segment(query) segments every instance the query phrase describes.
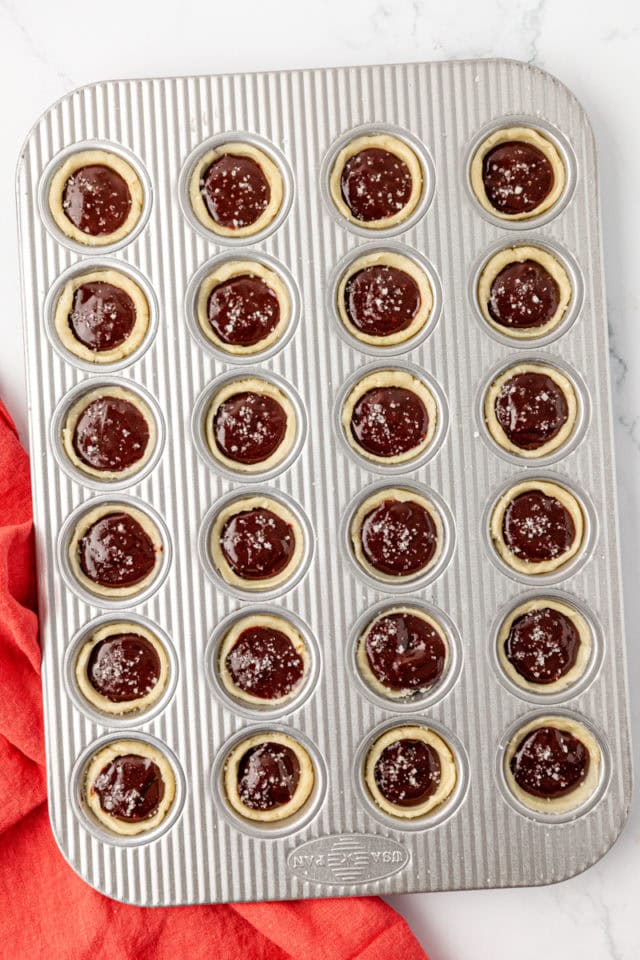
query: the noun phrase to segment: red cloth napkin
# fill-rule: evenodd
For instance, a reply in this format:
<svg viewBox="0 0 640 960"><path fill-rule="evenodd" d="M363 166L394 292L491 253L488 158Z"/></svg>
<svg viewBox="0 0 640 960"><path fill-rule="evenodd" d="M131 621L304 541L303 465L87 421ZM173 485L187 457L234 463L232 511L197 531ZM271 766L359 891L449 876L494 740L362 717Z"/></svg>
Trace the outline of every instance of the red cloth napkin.
<svg viewBox="0 0 640 960"><path fill-rule="evenodd" d="M27 457L18 440L14 425L0 402L0 955L18 960L169 960L308 960L427 960L403 919L377 898L153 909L128 906L104 897L79 879L60 854L52 835L47 814L41 710L40 657L37 635L36 597L30 488Z"/></svg>

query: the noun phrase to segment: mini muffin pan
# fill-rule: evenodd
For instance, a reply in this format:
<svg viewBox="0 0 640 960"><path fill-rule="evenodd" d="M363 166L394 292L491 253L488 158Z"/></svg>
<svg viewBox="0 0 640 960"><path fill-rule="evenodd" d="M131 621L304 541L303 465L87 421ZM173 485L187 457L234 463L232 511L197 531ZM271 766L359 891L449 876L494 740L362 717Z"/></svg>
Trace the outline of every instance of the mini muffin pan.
<svg viewBox="0 0 640 960"><path fill-rule="evenodd" d="M40 603L50 816L64 856L85 880L113 898L148 906L545 884L573 875L593 864L615 841L628 813L631 783L625 664L595 145L586 115L566 87L529 65L502 61L469 61L264 74L100 83L75 91L49 109L29 135L18 165L18 198ZM577 720L594 738L602 754L597 787L581 807L561 816L535 812L515 799L505 775L505 754L516 731L543 716ZM493 506L513 484L537 479L559 483L579 498L586 526L581 548L568 565L537 578L513 571L498 555L489 530ZM438 417L434 439L415 459L388 465L368 460L348 444L340 416L351 387L373 370L400 370L422 379L434 397ZM142 212L131 233L116 243L86 246L62 234L47 206L51 179L66 159L88 148L124 157L143 186ZM497 446L484 421L484 395L497 375L522 362L548 364L568 376L576 392L578 415L569 440L547 457L527 460ZM111 482L85 475L68 461L60 436L66 413L79 397L102 386L122 386L143 398L156 424L156 448L139 472ZM66 280L100 268L121 270L139 286L150 307L146 337L131 354L106 365L79 358L62 343L53 316ZM341 277L357 258L380 251L407 257L427 276L434 299L430 317L412 338L387 346L361 341L342 323L335 300ZM549 694L522 688L504 673L497 648L501 623L525 601L545 597L573 606L590 628L590 660L575 684ZM296 412L297 434L283 461L263 473L234 471L211 455L204 433L205 413L220 386L249 377L266 380L286 394ZM219 575L209 539L217 514L234 500L267 496L291 511L304 535L303 556L289 579L261 592L231 586ZM550 139L562 160L567 178L559 201L540 215L517 221L495 216L480 204L469 182L473 155L490 134L525 126ZM546 336L515 339L486 322L477 300L478 280L487 261L501 249L535 244L561 261L572 287L565 317ZM233 259L258 263L280 277L290 303L290 318L280 337L261 351L230 354L206 337L195 314L200 285L215 268ZM78 651L97 628L124 621L153 631L168 655L167 687L147 711L110 715L85 701L74 675ZM234 238L208 230L189 203L193 172L211 149L236 142L257 148L279 168L283 190L281 208L259 233ZM163 753L174 774L177 793L165 819L151 831L119 836L97 821L86 804L86 767L101 748L117 740L138 741ZM407 218L376 230L340 216L328 184L337 155L355 138L387 134L407 145L421 166L422 194ZM138 595L101 596L78 583L69 555L72 534L87 511L113 504L140 510L152 521L163 543L154 578ZM357 562L351 542L351 520L364 499L388 487L425 497L439 516L443 541L434 565L398 582L376 579ZM396 818L375 803L364 778L371 746L390 729L418 725L442 737L456 761L456 785L441 806L419 818ZM234 622L255 613L287 618L306 642L306 678L290 698L272 707L236 699L219 678L219 647ZM223 782L227 757L240 742L269 732L291 738L303 747L314 765L314 785L304 806L286 820L267 823L245 819L228 803ZM441 680L409 697L388 698L359 673L357 644L373 618L397 607L411 607L438 622L448 652Z"/></svg>

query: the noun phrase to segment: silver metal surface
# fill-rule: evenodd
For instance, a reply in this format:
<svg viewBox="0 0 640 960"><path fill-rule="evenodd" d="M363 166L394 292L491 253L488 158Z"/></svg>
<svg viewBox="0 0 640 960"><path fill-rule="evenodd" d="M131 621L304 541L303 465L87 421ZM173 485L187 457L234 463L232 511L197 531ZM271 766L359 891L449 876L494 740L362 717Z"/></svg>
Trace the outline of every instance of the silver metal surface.
<svg viewBox="0 0 640 960"><path fill-rule="evenodd" d="M631 779L607 349L595 147L587 117L571 93L553 78L525 64L503 61L466 61L247 75L107 82L82 88L55 104L32 129L18 165L18 196L30 407L31 456L38 557L50 814L56 838L70 863L88 882L115 899L149 905L291 898L543 884L579 873L605 853L621 831L629 806ZM546 582L522 583L488 559L485 510L498 491L517 477L549 472L499 456L478 419L478 391L494 369L523 356L568 364L586 401L580 435L553 463L553 474L585 496L591 542L587 558L553 581L552 595L573 599L597 627L594 660L583 683L550 702L550 710L580 716L602 743L604 762L599 790L580 816L554 823L518 808L501 776L505 735L542 708L499 676L494 647L498 617ZM314 675L288 711L250 715L218 692L211 646L225 616L262 605L264 596L241 602L212 574L199 548L203 519L228 495L246 496L248 486L215 469L194 443L192 424L197 400L214 379L251 368L280 378L298 393L306 424L305 445L284 471L251 486L288 499L310 520L309 568L297 583L268 605L296 615L316 639ZM108 605L74 587L66 558L69 517L97 502L97 486L61 469L50 427L54 413L75 391L114 374L155 397L166 435L160 457L147 474L112 492L103 483L98 497L121 501L130 496L164 521L167 533L166 572L142 600ZM345 554L343 516L373 482L429 488L447 513L452 550L435 578L394 596L442 610L456 637L455 662L440 694L398 710L365 691L354 675L353 634L365 613L395 595L359 575ZM344 257L387 240L350 227L330 207L325 174L337 149L355 129L400 131L415 145L428 173L425 199L409 223L393 231L390 246L425 258L434 277L439 322L401 351L363 348L339 331L328 295ZM426 464L384 477L347 452L336 431L335 399L356 372L389 359L394 368L406 362L425 372L442 389L450 422L440 450ZM170 637L175 678L161 705L147 716L112 722L78 702L71 666L74 650L95 618L127 609ZM281 264L295 303L290 335L265 355L232 362L205 344L193 319L193 277L213 258L233 253ZM45 209L48 178L64 154L87 142L119 148L141 174L147 199L139 229L129 241L94 251L63 240ZM286 208L272 230L235 248L195 223L185 203L189 169L210 142L258 139L284 167ZM140 275L151 292L152 334L135 355L108 368L78 362L58 342L50 317L61 277L106 261ZM562 251L576 286L572 317L543 342L509 341L481 322L470 291L479 266L496 247L527 239ZM407 828L372 807L362 785L362 761L374 732L412 716L448 736L459 757L461 777L455 800L435 820ZM153 835L122 842L94 824L79 799L83 763L106 738L135 735L156 741L176 764L178 798L171 816ZM537 221L503 223L482 211L468 187L468 163L474 146L486 132L519 119L548 131L564 155L570 181L560 205ZM308 744L318 766L317 791L296 821L267 830L239 822L223 800L219 776L226 752L238 737L256 729L288 729Z"/></svg>

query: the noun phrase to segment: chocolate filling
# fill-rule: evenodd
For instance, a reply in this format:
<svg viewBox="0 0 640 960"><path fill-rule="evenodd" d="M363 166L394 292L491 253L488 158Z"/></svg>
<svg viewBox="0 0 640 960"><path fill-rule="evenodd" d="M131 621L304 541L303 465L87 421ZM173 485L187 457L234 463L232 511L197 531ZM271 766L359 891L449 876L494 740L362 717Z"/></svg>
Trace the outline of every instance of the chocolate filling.
<svg viewBox="0 0 640 960"><path fill-rule="evenodd" d="M536 208L548 197L554 186L555 178L552 166L543 152L533 144L517 141L501 142L486 154L483 161L483 181L487 197L491 205L499 212L508 215L515 215L530 212Z"/></svg>
<svg viewBox="0 0 640 960"><path fill-rule="evenodd" d="M114 511L99 518L85 531L78 544L80 565L82 573L97 585L110 588L121 588L133 586L142 581L153 572L156 561L156 549L151 538L135 518L126 512Z"/></svg>
<svg viewBox="0 0 640 960"><path fill-rule="evenodd" d="M101 808L105 813L125 822L137 822L150 819L156 814L165 792L165 785L158 765L149 758L133 754L127 754L116 758L103 768L90 789L98 794Z"/></svg>
<svg viewBox="0 0 640 960"><path fill-rule="evenodd" d="M588 749L579 739L568 732L552 726L544 726L530 732L520 742L510 762L511 771L518 786L526 792L540 798L552 799L564 796L574 790L584 781L590 766L590 757Z"/></svg>
<svg viewBox="0 0 640 960"><path fill-rule="evenodd" d="M503 521L503 538L510 551L517 557L526 562L539 563L555 559L570 549L574 541L576 533L574 523L570 513L562 503L554 497L546 495L540 490L531 489L518 495L507 505Z"/></svg>
<svg viewBox="0 0 640 960"><path fill-rule="evenodd" d="M412 176L405 162L393 153L377 147L368 147L348 159L344 166L340 180L342 196L355 219L366 223L391 218L402 210L409 201L412 190Z"/></svg>
<svg viewBox="0 0 640 960"><path fill-rule="evenodd" d="M440 680L443 675L447 653L446 646L439 632L419 615L407 612L393 612L378 618L373 624L366 635L365 648L368 663L373 674L380 683L394 691L425 691Z"/></svg>
<svg viewBox="0 0 640 960"><path fill-rule="evenodd" d="M398 740L385 748L375 764L374 773L375 782L383 797L390 803L404 807L418 806L433 796L439 786L441 777L441 765L437 751L430 745L421 740L407 738Z"/></svg>
<svg viewBox="0 0 640 960"><path fill-rule="evenodd" d="M492 282L489 301L487 306L489 314L496 323L504 327L524 330L542 327L551 321L557 311L560 301L560 290L555 280L541 264L534 260L526 260L522 262L514 261L502 269Z"/></svg>
<svg viewBox="0 0 640 960"><path fill-rule="evenodd" d="M89 349L97 353L112 350L126 341L135 326L136 318L136 310L133 300L123 289L112 284L99 281L92 281L80 285L74 292L71 311L68 317L69 327L75 339Z"/></svg>
<svg viewBox="0 0 640 960"><path fill-rule="evenodd" d="M285 805L293 798L299 782L300 770L298 759L294 751L284 744L268 741L250 748L242 757L238 769L238 793L243 804L251 809L266 811Z"/></svg>
<svg viewBox="0 0 640 960"><path fill-rule="evenodd" d="M145 454L149 441L149 426L145 416L136 404L128 400L107 395L91 401L79 416L74 429L73 438L73 447L80 461L98 471L120 472L132 467L142 459Z"/></svg>
<svg viewBox="0 0 640 960"><path fill-rule="evenodd" d="M504 383L495 402L495 412L498 422L511 443L523 450L537 450L558 435L568 419L568 409L567 400L563 390L553 378L542 372L528 371L516 374Z"/></svg>
<svg viewBox="0 0 640 960"><path fill-rule="evenodd" d="M259 507L235 514L226 521L221 532L220 544L223 555L231 568L239 577L249 580L259 580L272 578L284 570L291 560L295 547L295 534L291 525L277 514L266 508Z"/></svg>
<svg viewBox="0 0 640 960"><path fill-rule="evenodd" d="M232 346L247 347L252 346L267 338L277 326L280 320L280 305L276 293L263 279L252 275L240 275L229 279L214 287L208 299L207 310L208 320L215 335L224 343Z"/></svg>
<svg viewBox="0 0 640 960"><path fill-rule="evenodd" d="M100 164L92 164L79 168L68 178L63 191L62 204L65 215L78 230L91 236L102 236L114 233L125 223L130 212L132 200L128 185L120 174L108 166Z"/></svg>
<svg viewBox="0 0 640 960"><path fill-rule="evenodd" d="M287 427L287 415L281 404L273 396L252 392L240 392L222 402L216 411L213 422L213 431L217 448L227 458L236 462L249 465L263 462L274 454L284 439Z"/></svg>
<svg viewBox="0 0 640 960"><path fill-rule="evenodd" d="M268 205L271 194L270 186L260 165L251 157L228 153L215 160L204 173L201 186L202 197L206 207L213 220L221 226L233 230L253 225L264 212Z"/></svg>
<svg viewBox="0 0 640 960"><path fill-rule="evenodd" d="M372 455L388 458L407 453L420 445L426 438L429 426L429 417L422 399L412 390L395 386L385 386L372 389L363 394L357 402L352 413L350 427L352 435L358 445Z"/></svg>
<svg viewBox="0 0 640 960"><path fill-rule="evenodd" d="M151 693L160 678L161 670L161 661L155 646L146 638L136 633L121 633L107 636L92 647L87 666L87 676L90 683L97 693L115 703L136 701Z"/></svg>
<svg viewBox="0 0 640 960"><path fill-rule="evenodd" d="M304 663L290 639L285 633L274 628L255 625L247 628L241 633L225 659L225 665L235 685L246 693L267 701L281 698L289 695L302 679L304 671Z"/></svg>
<svg viewBox="0 0 640 960"><path fill-rule="evenodd" d="M373 265L364 268L351 276L345 284L344 293L345 309L351 323L361 332L369 336L386 337L405 330L415 318L421 306L421 297L418 284L409 274L395 267L380 265Z"/></svg>
<svg viewBox="0 0 640 960"><path fill-rule="evenodd" d="M431 513L422 505L413 501L400 501L389 498L381 503L365 516L360 533L363 553L369 564L381 573L392 576L407 576L424 569L432 559L437 547L437 529Z"/></svg>
<svg viewBox="0 0 640 960"><path fill-rule="evenodd" d="M504 644L505 657L521 677L530 683L539 684L550 684L562 678L575 666L581 642L579 631L571 620L559 610L549 607L542 607L524 613L513 621Z"/></svg>

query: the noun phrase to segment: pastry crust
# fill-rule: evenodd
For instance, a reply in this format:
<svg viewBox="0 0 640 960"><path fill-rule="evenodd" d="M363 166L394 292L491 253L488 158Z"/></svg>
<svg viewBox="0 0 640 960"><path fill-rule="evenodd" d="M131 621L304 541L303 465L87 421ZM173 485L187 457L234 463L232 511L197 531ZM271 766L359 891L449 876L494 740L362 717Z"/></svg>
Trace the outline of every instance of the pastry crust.
<svg viewBox="0 0 640 960"><path fill-rule="evenodd" d="M473 157L470 170L471 186L476 197L483 208L500 219L516 221L530 219L538 216L550 209L557 203L564 191L567 177L564 163L558 149L549 139L533 128L520 126L515 126L496 131L483 141ZM520 141L536 147L545 155L551 166L554 176L554 184L551 191L540 204L530 211L514 214L507 214L499 211L490 202L486 193L483 177L483 159L495 146L509 141Z"/></svg>
<svg viewBox="0 0 640 960"><path fill-rule="evenodd" d="M592 633L585 619L574 607L555 599L543 596L523 603L510 612L500 627L497 644L499 662L507 677L519 687L540 695L559 693L572 686L582 677L590 662L592 653ZM550 683L533 683L520 674L506 656L505 647L513 623L524 614L549 607L563 614L575 627L579 635L580 643L575 663L565 675Z"/></svg>
<svg viewBox="0 0 640 960"><path fill-rule="evenodd" d="M491 534L495 548L503 561L512 569L520 573L530 575L543 575L554 571L566 565L579 551L583 545L585 525L583 510L577 498L564 487L554 482L535 480L521 482L511 487L500 497L493 510L491 518ZM519 495L532 490L541 491L544 495L556 498L569 513L574 524L575 532L574 540L568 550L552 559L538 562L527 562L514 555L509 549L503 537L503 523L506 510L510 503Z"/></svg>
<svg viewBox="0 0 640 960"><path fill-rule="evenodd" d="M484 319L495 329L509 337L523 340L540 338L547 335L559 325L565 316L573 296L571 281L560 261L548 251L533 245L515 245L499 251L491 257L482 270L478 284L478 302ZM522 263L529 259L541 265L553 279L558 287L559 295L558 306L553 316L542 326L527 328L510 327L497 323L491 315L488 308L492 285L499 273L512 263Z"/></svg>
<svg viewBox="0 0 640 960"><path fill-rule="evenodd" d="M226 797L232 808L245 819L267 823L285 820L300 810L308 800L315 783L315 774L312 761L306 749L296 740L287 734L276 732L264 732L248 737L237 744L229 754L225 762L223 777ZM273 742L287 747L294 752L299 764L299 780L294 794L286 804L269 810L256 810L245 805L240 797L238 789L238 772L241 760L248 750L265 742Z"/></svg>
<svg viewBox="0 0 640 960"><path fill-rule="evenodd" d="M116 362L130 355L139 348L145 337L149 326L150 308L146 297L140 287L125 273L112 269L103 269L81 273L69 279L62 290L55 306L54 319L55 329L61 343L66 350L83 360L98 364L107 364ZM68 319L72 311L75 292L84 284L98 282L110 284L119 288L129 295L134 304L136 319L130 334L121 344L109 350L101 351L93 351L76 339L71 330Z"/></svg>
<svg viewBox="0 0 640 960"><path fill-rule="evenodd" d="M441 517L439 512L432 502L414 491L395 487L389 487L377 491L365 499L360 505L353 516L350 525L350 535L355 557L361 567L367 574L375 579L388 583L400 583L423 577L438 561L443 550L444 530ZM393 576L380 572L367 561L362 548L361 537L361 529L366 516L386 500L409 501L414 502L424 507L432 517L436 531L436 547L433 556L426 566L418 571L407 575Z"/></svg>
<svg viewBox="0 0 640 960"><path fill-rule="evenodd" d="M484 416L488 431L495 442L503 449L524 459L537 459L547 456L562 447L570 438L576 426L578 413L578 404L575 390L571 381L555 367L546 364L522 362L507 369L493 381L485 396L484 407ZM496 403L505 384L517 375L531 372L548 375L562 391L567 404L567 420L556 435L535 450L523 449L512 442L504 431L496 415Z"/></svg>
<svg viewBox="0 0 640 960"><path fill-rule="evenodd" d="M62 446L69 460L77 469L90 476L104 481L121 480L139 473L149 461L155 450L157 442L157 432L155 419L146 402L136 393L130 390L113 386L106 386L84 393L72 406L67 413L62 431ZM85 409L94 401L103 398L111 398L125 400L131 403L142 413L148 428L149 436L146 448L141 458L135 463L121 471L98 470L85 463L78 455L73 444L74 433L77 423Z"/></svg>
<svg viewBox="0 0 640 960"><path fill-rule="evenodd" d="M220 679L223 686L232 697L253 705L271 708L281 705L295 698L307 679L310 662L309 652L305 641L299 631L285 618L268 614L251 614L237 620L223 637L218 654L218 666ZM226 665L226 659L243 632L254 627L260 627L279 631L287 636L303 663L303 673L296 687L284 696L268 700L249 693L236 685Z"/></svg>
<svg viewBox="0 0 640 960"><path fill-rule="evenodd" d="M145 590L157 576L163 561L163 545L160 533L155 524L147 515L137 508L116 501L112 503L103 503L84 514L77 523L69 542L69 558L71 570L76 580L87 590L96 596L110 598L121 598L133 596ZM153 569L144 579L135 584L123 587L111 588L96 583L87 577L81 569L79 555L79 542L90 527L104 516L115 512L124 512L135 519L152 540L155 550L155 561Z"/></svg>
<svg viewBox="0 0 640 960"><path fill-rule="evenodd" d="M343 408L341 420L344 433L349 446L361 456L376 463L387 465L397 464L413 460L420 456L432 444L438 425L438 409L434 396L424 381L406 371L399 369L373 371L358 381L347 396ZM372 454L358 444L351 430L351 422L355 406L364 395L370 391L382 387L399 387L411 391L422 401L428 416L428 425L426 437L416 446L405 452L387 457Z"/></svg>
<svg viewBox="0 0 640 960"><path fill-rule="evenodd" d="M379 613L374 619L370 621L359 639L356 654L356 662L361 675L369 687L379 694L388 699L400 700L418 697L423 692L419 689L394 689L385 685L376 677L371 668L366 651L366 641L369 634L378 621L394 614L409 614L420 618L436 631L444 645L446 653L442 678L446 675L449 666L450 654L450 644L445 630L440 622L420 608L409 606L394 606ZM441 680L424 689L432 690Z"/></svg>
<svg viewBox="0 0 640 960"><path fill-rule="evenodd" d="M298 428L295 410L290 400L282 390L270 381L255 377L234 380L225 384L213 397L205 416L205 434L208 446L214 458L229 469L246 474L264 473L272 469L285 460L294 446ZM286 424L285 435L276 450L266 459L256 463L245 463L228 458L218 447L215 441L214 422L217 411L224 402L237 394L249 392L273 398L280 404L286 414Z"/></svg>
<svg viewBox="0 0 640 960"><path fill-rule="evenodd" d="M385 133L357 137L340 150L331 169L329 184L330 193L335 206L343 217L352 224L368 229L377 230L389 228L405 221L413 214L422 197L424 176L421 163L413 149L403 140L396 136ZM394 155L405 163L411 175L412 187L408 201L403 208L391 216L372 221L362 221L355 218L342 196L341 177L345 165L350 158L370 147L385 150Z"/></svg>
<svg viewBox="0 0 640 960"><path fill-rule="evenodd" d="M340 279L336 295L336 305L340 319L349 333L359 341L375 346L391 346L402 343L415 337L430 319L433 307L433 293L430 281L422 268L412 258L390 251L376 251L356 258L349 266ZM367 334L358 329L350 320L345 303L345 294L347 283L354 275L371 266L382 266L395 268L409 275L416 283L420 293L421 303L416 315L407 327L387 336L379 336Z"/></svg>
<svg viewBox="0 0 640 960"><path fill-rule="evenodd" d="M169 677L169 661L164 647L153 632L137 623L129 621L119 621L105 625L94 632L80 649L75 666L75 675L78 687L85 699L93 706L105 713L116 716L128 713L145 711L159 700L166 688ZM150 692L135 700L114 702L98 692L89 681L87 671L90 657L94 647L107 638L124 633L132 633L142 637L152 644L160 661L160 673L156 683Z"/></svg>
<svg viewBox="0 0 640 960"><path fill-rule="evenodd" d="M443 738L432 730L422 725L407 725L389 729L375 741L366 757L365 766L365 779L366 785L375 803L386 813L398 818L413 819L427 815L447 801L456 786L458 775L457 766L453 752ZM408 807L392 803L383 796L375 780L375 765L385 749L403 739L419 740L433 748L437 753L441 767L440 782L435 792L419 805Z"/></svg>
<svg viewBox="0 0 640 960"><path fill-rule="evenodd" d="M82 245L95 247L112 245L127 237L138 224L144 205L144 193L141 181L131 165L119 155L105 150L91 149L78 152L67 158L54 174L50 183L48 197L49 208L54 221L63 234ZM63 207L63 194L67 181L78 169L90 165L101 165L109 168L121 176L129 190L131 201L129 213L124 223L112 233L95 236L85 233L76 227L67 217Z"/></svg>
<svg viewBox="0 0 640 960"><path fill-rule="evenodd" d="M220 350L233 355L249 355L263 352L282 337L290 321L292 309L288 290L282 278L274 271L258 261L252 260L230 260L218 265L202 282L198 291L196 305L196 315L199 326L206 337ZM214 288L232 278L246 275L257 277L265 282L276 296L279 306L279 321L268 335L254 344L248 345L226 344L214 332L208 319L208 300Z"/></svg>
<svg viewBox="0 0 640 960"><path fill-rule="evenodd" d="M124 836L134 836L154 829L159 826L166 817L174 801L176 790L175 776L172 767L162 752L152 745L143 741L130 739L114 741L98 751L88 764L84 780L84 791L86 804L93 815L99 822L113 833ZM132 822L122 821L101 809L99 794L91 789L103 769L116 758L127 754L132 754L152 760L159 767L164 785L164 794L156 812L152 817L146 820Z"/></svg>
<svg viewBox="0 0 640 960"><path fill-rule="evenodd" d="M231 586L254 592L269 590L289 580L294 576L302 561L305 546L303 528L291 510L279 501L273 498L264 496L251 496L234 500L226 505L217 515L213 523L209 540L212 560L222 579ZM266 509L275 514L291 526L294 536L294 551L287 565L274 576L258 580L245 579L236 574L227 561L220 546L220 537L225 524L232 517L242 512L253 510L259 508Z"/></svg>
<svg viewBox="0 0 640 960"><path fill-rule="evenodd" d="M189 187L190 202L196 217L207 229L221 237L244 237L256 235L268 227L277 216L282 206L284 191L283 179L279 168L266 153L249 143L235 142L228 142L206 152L197 163L191 176ZM266 208L254 223L234 229L218 224L210 214L202 196L201 183L208 168L217 160L226 155L248 157L258 164L268 184L270 191L270 198Z"/></svg>
<svg viewBox="0 0 640 960"><path fill-rule="evenodd" d="M517 731L507 746L504 762L504 774L509 789L522 804L533 811L548 814L562 814L578 808L591 796L598 787L602 762L602 754L596 738L584 725L573 719L562 716L547 715L536 719L526 724ZM511 761L523 739L531 732L544 726L550 726L571 734L581 741L589 752L590 762L586 777L574 790L560 797L547 799L530 794L519 786L510 768Z"/></svg>

